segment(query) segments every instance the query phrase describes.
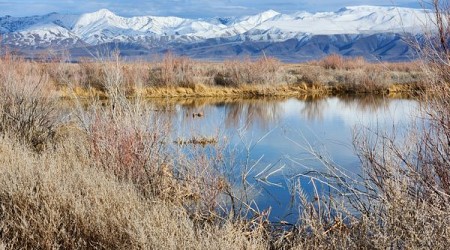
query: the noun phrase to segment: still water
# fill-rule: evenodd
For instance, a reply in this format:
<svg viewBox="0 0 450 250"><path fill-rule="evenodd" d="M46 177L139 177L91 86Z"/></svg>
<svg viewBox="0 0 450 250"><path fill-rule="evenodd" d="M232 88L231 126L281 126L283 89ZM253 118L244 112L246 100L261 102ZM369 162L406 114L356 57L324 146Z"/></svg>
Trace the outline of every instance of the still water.
<svg viewBox="0 0 450 250"><path fill-rule="evenodd" d="M175 138L216 138L219 142L226 141L227 147L223 149L237 167L233 173L237 180L246 172L246 181L251 190L252 207L261 211L271 207L270 219L277 221L295 221L300 208L293 196L292 185L300 182L307 195L312 195L311 182L302 174L324 171L327 167L318 159L318 155L323 156L344 169L349 176L356 176L361 172L360 164L353 145L354 134L359 131L401 131L412 123L419 105L415 100L393 99L379 97L351 98L341 98L335 97L324 99L306 98L241 100L231 99L205 99L199 98L179 100L172 104L173 108L170 113ZM235 185L240 185L238 180Z"/></svg>

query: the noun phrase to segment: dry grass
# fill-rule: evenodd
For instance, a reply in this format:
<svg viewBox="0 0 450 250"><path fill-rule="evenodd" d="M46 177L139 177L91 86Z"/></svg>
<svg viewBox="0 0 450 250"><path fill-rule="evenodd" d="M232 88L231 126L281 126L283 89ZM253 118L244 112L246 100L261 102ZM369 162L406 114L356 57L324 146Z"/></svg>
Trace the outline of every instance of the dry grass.
<svg viewBox="0 0 450 250"><path fill-rule="evenodd" d="M389 132L360 129L355 135L354 145L361 162L363 173L360 179L350 179L343 169L313 150L312 154L318 157L328 170L328 175L310 176L312 181L324 183L330 188L341 187L338 192L327 197L323 196L316 192L312 202L302 198L306 211L303 215L307 225L314 225L308 232L315 236L300 238L309 246L321 247L385 249L448 249L449 239L450 159L450 130L449 105L450 95L448 70L450 54L447 49L449 1L432 1L437 21L433 25L433 36L427 38L431 46L422 48L428 53L423 54L426 63L421 66L430 78L425 80L427 92L420 92L423 101L416 115L418 119L401 134L397 131ZM332 56L326 64L337 68L345 66L345 61ZM300 197L304 197L298 187Z"/></svg>
<svg viewBox="0 0 450 250"><path fill-rule="evenodd" d="M191 86L194 82L194 77L199 74L194 69L195 65L193 61L186 57L177 57L170 53L169 53L164 56L161 62L154 67L150 70L150 77L149 81L150 85L159 86Z"/></svg>
<svg viewBox="0 0 450 250"><path fill-rule="evenodd" d="M37 130L41 125L32 121L21 129L15 129L15 124L5 120L1 121L2 128L0 140L1 163L0 178L0 239L7 248L44 249L62 248L67 249L118 248L143 249L180 249L233 248L266 249L267 243L260 232L251 228L246 222L219 217L219 196L228 186L215 166L220 163L218 154L205 153L206 148L198 147L189 156L168 148L168 124L162 125L139 100L128 101L122 87L124 71L122 65L117 62L108 65L116 68L105 68L102 84L110 97L107 104L96 103L93 98L88 110L80 104L69 124L62 124L55 128L58 132L57 138L46 137L38 154L34 152L34 145L22 139L22 134ZM19 118L26 118L30 110L49 119L46 110L39 109L44 92L36 92L36 96L22 96L27 101L36 100L21 109L27 112L18 113ZM21 78L14 75L15 84L21 82ZM10 72L4 71L1 76L9 76Z"/></svg>
<svg viewBox="0 0 450 250"><path fill-rule="evenodd" d="M256 60L247 59L226 61L222 63L211 63L194 61L188 58L167 54L158 62L151 63L145 62L121 62L121 85L115 87L120 89L128 96L145 95L149 97L180 96L248 96L289 95L293 96L307 92L316 93L319 88L322 95L350 93L365 93L384 94L399 90L413 92L420 90L425 75L418 63L369 63L360 58L345 58L335 55L330 56L320 61L303 64L283 64L273 58L264 57ZM22 72L31 72L35 71L45 73L45 82L61 96L73 98L72 94L82 97L97 96L103 98L108 98L106 85L113 83L108 77L112 76L114 72L108 72L118 67L114 64L119 52L113 52L100 61L83 60L79 63L67 63L63 60L58 60L42 63L22 62L21 67L28 68ZM392 88L393 85L402 86L401 88Z"/></svg>
<svg viewBox="0 0 450 250"><path fill-rule="evenodd" d="M195 225L184 209L157 199L144 198L134 186L117 180L114 176L88 165L91 160L85 152L80 152L79 141L68 142L55 150L49 150L38 155L11 140L6 138L1 140L0 200L2 206L0 225L2 232L1 239L8 248L50 249L57 248L69 249L116 248L139 249L188 249L231 248L264 249L266 243L256 234L249 238L241 234L246 225L226 223L219 228L213 225L201 227Z"/></svg>
<svg viewBox="0 0 450 250"><path fill-rule="evenodd" d="M315 95L319 94L321 95L325 95L330 92L326 87L318 85L310 86L306 84L280 84L272 87L272 86L263 87L252 85L246 85L233 88L199 85L197 84L192 87L163 88L159 87L151 87L142 89L138 92L142 94L142 96L155 98L160 97L239 97L244 98L264 97L287 96L301 96L306 94Z"/></svg>
<svg viewBox="0 0 450 250"><path fill-rule="evenodd" d="M120 63L111 64L104 77L105 91L111 98L103 105L93 103L87 110L80 106L70 128L60 133L57 141L48 140L50 147L45 147L37 154L15 138L15 130L4 131L0 143L2 169L0 170L1 240L7 248L64 248L199 249L211 248L238 249L275 249L298 248L304 249L331 248L346 249L377 248L440 248L448 243L449 210L444 205L447 201L442 200L448 186L444 185L445 173L437 168L430 172L418 172L404 163L418 158L407 158L414 145L425 142L421 137L410 137L417 140L402 144L408 148L399 148L386 137L377 144L361 138L356 143L368 177L362 181L364 189L357 192L353 183L343 178L326 179L329 185L338 182L341 191L352 195L343 197L339 193L325 196L317 192L310 198L303 194L301 185L297 185L296 192L303 207L298 225L272 223L268 219L269 211L251 211L256 216L246 220L233 212L222 209L221 197L238 198L221 171L224 159L221 146L191 145L188 153L169 148L174 145L168 136L167 121L161 121L138 99L131 101L122 89L124 69ZM237 111L259 112L250 106L236 107ZM441 137L427 136L428 150L433 150L434 138ZM425 185L437 177L441 181L430 187ZM421 183L420 194L410 192ZM439 167L446 162L433 161ZM331 170L336 170L333 165L328 165ZM430 158L425 154L421 160ZM434 124L441 124L442 118Z"/></svg>
<svg viewBox="0 0 450 250"><path fill-rule="evenodd" d="M372 63L367 61L362 57L344 57L340 55L336 54L332 54L325 57L318 61L309 62L311 65L315 65L320 66L326 69L341 70L352 70L364 68L370 69L378 71L389 71L412 72L420 72L422 64L420 61L404 62L378 62Z"/></svg>
<svg viewBox="0 0 450 250"><path fill-rule="evenodd" d="M264 57L254 61L250 59L241 60L225 61L222 70L215 76L214 81L216 85L225 86L237 86L246 84L267 85L275 85L283 82L283 73L280 62L277 59Z"/></svg>
<svg viewBox="0 0 450 250"><path fill-rule="evenodd" d="M300 95L312 90L316 93L328 93L329 89L322 87L324 83L342 92L376 92L390 87L388 81L399 68L412 76L416 69L407 65L390 65L392 71L385 72L361 59L348 60L334 56L327 59L324 65L281 66L278 61L269 58L242 62L231 61L223 64L204 64L169 55L157 64L126 64L113 55L108 61L76 64L57 63L39 64L6 57L0 59L1 98L0 145L0 240L6 248L68 249L115 248L144 249L328 249L445 248L450 242L450 210L448 205L450 196L449 165L450 146L448 78L442 75L447 64L442 64L435 70L430 62L428 72L440 72L433 75L437 94L423 96L427 101L422 110L423 126L414 127L401 141L383 133L370 134L361 133L354 142L364 170L362 179L349 179L333 161L311 151L329 170L328 175L310 176L312 185L322 183L336 191L323 194L316 189L312 197L307 197L299 183L294 183L295 196L301 201L302 207L299 222L293 226L285 222L275 223L268 221L269 211L253 211L228 182L223 145L218 140L214 145L191 143L182 148L169 137L169 122L159 118L158 113L141 101L146 91L162 91L160 95L168 95L174 91L179 96L219 93L223 95L282 96L296 92ZM48 93L55 93L55 88L65 89L76 103L75 110L64 121L55 110L62 109ZM250 104L233 107L227 122L235 122L239 111L252 112L262 120L272 119ZM90 104L87 108L78 98L77 91L87 91ZM98 102L98 93L103 93L108 99L105 103ZM231 201L232 209L227 209L223 199ZM337 83L349 84L348 90ZM284 67L290 68L288 78Z"/></svg>
<svg viewBox="0 0 450 250"><path fill-rule="evenodd" d="M391 63L385 62L373 63L367 62L363 57L346 58L336 54L333 54L318 61L313 61L306 65L301 65L294 68L290 71L298 76L299 81L311 84L320 84L328 86L337 94L348 93L367 93L386 94L398 91L414 93L423 90L425 75L422 69L420 61L403 63ZM394 85L403 87L393 87Z"/></svg>

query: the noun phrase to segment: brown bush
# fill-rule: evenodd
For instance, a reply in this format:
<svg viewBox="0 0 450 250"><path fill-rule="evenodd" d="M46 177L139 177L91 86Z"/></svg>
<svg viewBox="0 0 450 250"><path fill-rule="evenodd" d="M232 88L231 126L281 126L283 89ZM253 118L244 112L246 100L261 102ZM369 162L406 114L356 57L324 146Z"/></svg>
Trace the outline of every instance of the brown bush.
<svg viewBox="0 0 450 250"><path fill-rule="evenodd" d="M186 57L178 57L170 53L166 53L161 62L155 65L157 67L150 69L150 85L161 86L191 86L194 82L194 74L195 76L193 61Z"/></svg>
<svg viewBox="0 0 450 250"><path fill-rule="evenodd" d="M91 118L87 133L88 137L89 153L98 168L111 172L121 180L128 181L136 184L141 190L155 194L162 188L158 178L164 169L161 169L168 164L165 147L168 138L165 136L169 133L168 126L169 123L157 122L156 117L143 117L145 113L140 114L135 111L127 110L126 113L113 113L109 110L100 108Z"/></svg>
<svg viewBox="0 0 450 250"><path fill-rule="evenodd" d="M217 85L234 86L238 86L246 84L268 85L269 84L278 84L282 82L281 73L281 63L277 59L264 57L253 61L248 58L244 60L224 61L222 72L218 73L214 78Z"/></svg>
<svg viewBox="0 0 450 250"><path fill-rule="evenodd" d="M100 66L99 63L92 62L88 61L82 61L80 64L80 73L82 76L80 80L81 80L80 85L85 88L94 88L100 90L105 90L105 87L103 83L103 74Z"/></svg>
<svg viewBox="0 0 450 250"><path fill-rule="evenodd" d="M52 87L48 79L48 75L42 72L37 64L24 62L23 60L7 55L0 60L0 131L3 133L8 133L15 136L20 140L38 149L45 145L48 141L54 138L59 120L57 99L51 96Z"/></svg>
<svg viewBox="0 0 450 250"><path fill-rule="evenodd" d="M322 59L318 64L324 68L327 69L339 69L343 68L344 60L345 59L341 56L337 54L332 54Z"/></svg>

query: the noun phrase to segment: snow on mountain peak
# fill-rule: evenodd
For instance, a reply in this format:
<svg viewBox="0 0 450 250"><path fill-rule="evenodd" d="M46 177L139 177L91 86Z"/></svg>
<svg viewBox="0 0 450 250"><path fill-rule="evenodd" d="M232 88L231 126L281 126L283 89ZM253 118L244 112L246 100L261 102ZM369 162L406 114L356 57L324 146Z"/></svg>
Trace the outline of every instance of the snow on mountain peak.
<svg viewBox="0 0 450 250"><path fill-rule="evenodd" d="M266 19L268 19L281 14L281 13L278 12L274 10L270 9L270 10L265 11L259 14Z"/></svg>
<svg viewBox="0 0 450 250"><path fill-rule="evenodd" d="M257 24L259 24L268 20L278 15L280 15L280 13L273 10L268 10L258 14L241 18L240 20L242 21L246 21L250 23Z"/></svg>
<svg viewBox="0 0 450 250"><path fill-rule="evenodd" d="M113 12L107 9L101 9L95 12L91 13L91 15L95 15L99 17L106 17L117 16Z"/></svg>
<svg viewBox="0 0 450 250"><path fill-rule="evenodd" d="M106 9L99 9L101 10L95 12L89 13L84 14L80 16L79 20L77 21L76 26L81 27L100 21L104 21L108 18L112 18L117 17L114 13Z"/></svg>
<svg viewBox="0 0 450 250"><path fill-rule="evenodd" d="M311 13L303 11L292 14L282 14L274 10L269 10L253 15L239 18L187 19L178 17L146 16L132 17L128 18L119 16L107 9L101 9L95 12L83 14L79 16L54 14L21 18L5 17L0 17L0 33L12 34L26 31L28 38L34 32L41 37L53 38L57 39L65 35L77 38L88 44L97 44L115 41L123 41L127 42L156 40L161 39L165 41L200 41L211 38L235 38L243 37L253 40L286 40L292 38L300 38L306 35L368 34L372 34L384 32L414 32L420 29L420 25L427 17L424 11L416 9L364 5L344 7L334 12L323 12ZM53 35L54 31L58 31L57 36ZM44 27L41 31L39 27Z"/></svg>

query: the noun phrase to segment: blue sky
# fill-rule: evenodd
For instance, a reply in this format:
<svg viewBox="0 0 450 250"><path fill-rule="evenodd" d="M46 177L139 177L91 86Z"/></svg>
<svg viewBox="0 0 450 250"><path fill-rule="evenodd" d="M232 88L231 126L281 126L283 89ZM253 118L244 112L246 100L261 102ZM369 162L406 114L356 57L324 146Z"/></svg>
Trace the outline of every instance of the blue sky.
<svg viewBox="0 0 450 250"><path fill-rule="evenodd" d="M220 16L238 16L257 13L265 10L272 9L284 13L289 13L302 10L314 12L321 11L333 11L345 6L360 5L390 5L412 7L420 7L419 0L380 0L376 1L354 0L337 1L333 0L242 0L162 0L148 0L144 1L134 0L93 0L89 1L83 0L69 0L65 1L51 0L40 1L22 0L9 1L0 0L0 15L24 16L38 14L45 14L53 12L76 14L94 11L103 8L109 9L117 14L125 16L142 15L170 15L194 18Z"/></svg>

